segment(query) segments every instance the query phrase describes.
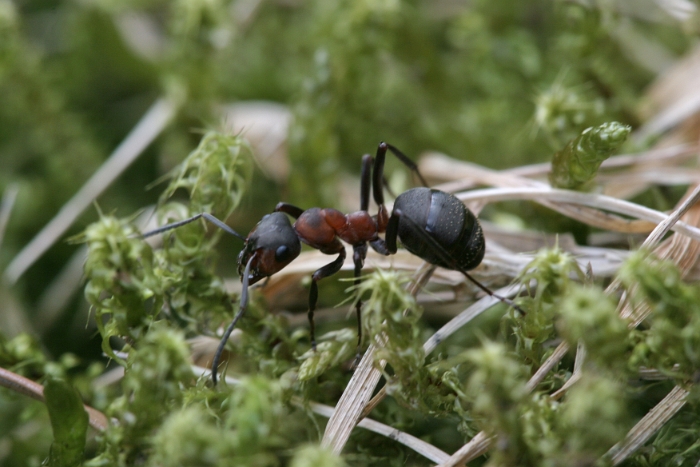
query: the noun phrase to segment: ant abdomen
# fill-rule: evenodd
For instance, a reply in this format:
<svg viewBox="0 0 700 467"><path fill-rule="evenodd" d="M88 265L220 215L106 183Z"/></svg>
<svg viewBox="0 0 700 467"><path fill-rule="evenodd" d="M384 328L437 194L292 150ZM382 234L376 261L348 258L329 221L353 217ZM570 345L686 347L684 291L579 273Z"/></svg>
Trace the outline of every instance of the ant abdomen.
<svg viewBox="0 0 700 467"><path fill-rule="evenodd" d="M422 187L409 190L398 196L394 204L394 210L402 213L398 228L398 236L405 248L413 254L431 263L447 269L458 270L472 270L480 264L484 256L485 242L481 227L475 215L454 195L437 190ZM436 251L436 248L425 241L425 237L415 230L421 226L445 252ZM444 253L448 254L450 261L446 260Z"/></svg>

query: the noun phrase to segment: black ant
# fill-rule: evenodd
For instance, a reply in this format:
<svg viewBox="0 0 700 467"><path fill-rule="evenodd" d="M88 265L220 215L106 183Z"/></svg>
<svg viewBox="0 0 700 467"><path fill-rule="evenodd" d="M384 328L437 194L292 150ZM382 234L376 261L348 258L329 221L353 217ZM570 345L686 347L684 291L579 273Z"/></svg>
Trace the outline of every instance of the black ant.
<svg viewBox="0 0 700 467"><path fill-rule="evenodd" d="M361 272L369 246L382 255L391 255L397 252L397 237L409 252L437 266L461 272L480 289L524 314L522 310L510 300L495 294L466 272L481 264L485 249L485 241L481 227L475 215L452 194L424 187L410 189L396 197L391 216L387 212L383 197L384 166L387 150L391 152L426 184L414 162L392 145L382 142L378 147L375 159L367 153L362 160L360 210L346 215L334 208L312 208L307 210L282 202L277 205L274 212L265 216L245 238L211 214L202 213L142 234L146 237L179 227L202 218L244 241L244 246L238 257L238 269L242 282L242 291L239 310L224 334L216 352L212 365L212 381L217 384L217 368L228 338L248 306L248 287L280 271L300 254L302 242L329 255L338 255L336 259L313 273L309 296L309 317L311 346L316 349L314 317L318 296L317 281L337 273L341 268L347 255L342 241L353 246L354 282L359 285ZM361 305L358 300L356 307L358 326L358 350L361 343ZM369 212L370 187L379 212L372 217ZM292 226L287 215L297 219ZM379 237L379 233L385 233L385 239Z"/></svg>

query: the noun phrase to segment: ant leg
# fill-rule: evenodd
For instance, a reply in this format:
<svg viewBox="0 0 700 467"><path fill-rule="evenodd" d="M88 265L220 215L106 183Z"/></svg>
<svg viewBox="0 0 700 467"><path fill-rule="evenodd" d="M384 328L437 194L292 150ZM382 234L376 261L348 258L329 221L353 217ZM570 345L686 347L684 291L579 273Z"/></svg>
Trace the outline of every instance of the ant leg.
<svg viewBox="0 0 700 467"><path fill-rule="evenodd" d="M300 208L290 204L281 202L276 205L274 212L282 212L288 214L297 220L304 211L304 210Z"/></svg>
<svg viewBox="0 0 700 467"><path fill-rule="evenodd" d="M353 246L354 278L354 284L356 289L359 288L361 281L361 273L367 253L368 246L365 242L364 244ZM359 363L361 356L360 352L362 340L362 333L361 310L362 302L359 296L355 305L357 321L357 329L358 335L357 346L357 350L355 364Z"/></svg>
<svg viewBox="0 0 700 467"><path fill-rule="evenodd" d="M371 155L367 154L362 157L361 183L360 198L360 211L366 211L369 209L370 185L370 180L373 160Z"/></svg>
<svg viewBox="0 0 700 467"><path fill-rule="evenodd" d="M391 144L385 143L390 151L405 165L413 172L415 173L423 185L423 186L427 187L428 185L419 170L417 164L408 157L397 148Z"/></svg>
<svg viewBox="0 0 700 467"><path fill-rule="evenodd" d="M168 231L193 222L201 218L203 218L223 230L245 241L245 237L236 232L223 222L214 216L208 213L200 213L186 219L165 225L145 233L141 235L142 238L146 238L154 235Z"/></svg>
<svg viewBox="0 0 700 467"><path fill-rule="evenodd" d="M395 229L398 230L398 219L402 217L411 224L416 234L422 237L424 241L443 262L452 266L452 269L461 272L464 276L481 290L505 304L512 307L525 316L526 312L511 300L494 293L494 292L471 276L466 270L458 265L450 255L426 230L422 228L412 219L408 216L402 216L401 210L394 210L391 217L390 221L396 218L395 224ZM387 239L387 247L392 248L396 251L396 233L391 239L388 226L386 235ZM393 237L393 244L390 243Z"/></svg>
<svg viewBox="0 0 700 467"><path fill-rule="evenodd" d="M382 141L378 147L374 162L374 167L372 177L373 196L377 205L384 205L383 191L384 177L384 165L387 149L395 156L414 173L415 173L423 185L427 187L427 183L414 162L394 146Z"/></svg>
<svg viewBox="0 0 700 467"><path fill-rule="evenodd" d="M400 218L395 210L390 217L387 224L385 236L385 239L378 238L377 240L370 241L370 246L377 252L385 256L394 255L397 251L397 241L399 220Z"/></svg>
<svg viewBox="0 0 700 467"><path fill-rule="evenodd" d="M384 176L384 166L386 154L388 147L387 143L381 142L378 147L374 160L374 164L372 176L372 189L375 202L378 206L384 206L384 200L382 183Z"/></svg>
<svg viewBox="0 0 700 467"><path fill-rule="evenodd" d="M250 268L255 255L254 253L248 261L243 276L239 310L223 335L213 359L212 366L212 382L215 387L217 383L217 372L220 360L228 340L238 321L246 310L249 302L249 289L248 291L249 282Z"/></svg>
<svg viewBox="0 0 700 467"><path fill-rule="evenodd" d="M332 262L315 271L312 277L312 281L309 296L309 307L308 316L310 327L310 336L312 348L315 352L316 348L314 314L318 298L318 287L317 282L321 279L328 277L338 272L341 268L346 257L345 249L341 244L338 253L338 257Z"/></svg>

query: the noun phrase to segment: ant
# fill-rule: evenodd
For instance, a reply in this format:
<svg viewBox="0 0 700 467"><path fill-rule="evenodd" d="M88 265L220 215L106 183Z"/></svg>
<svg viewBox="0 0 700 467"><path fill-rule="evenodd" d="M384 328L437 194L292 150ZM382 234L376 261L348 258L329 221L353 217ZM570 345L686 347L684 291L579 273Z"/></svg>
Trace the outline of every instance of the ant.
<svg viewBox="0 0 700 467"><path fill-rule="evenodd" d="M272 213L264 216L246 238L209 213L201 213L181 221L172 223L143 234L144 238L176 228L202 218L244 241L244 246L238 257L238 271L243 282L239 310L223 335L212 363L212 381L216 386L218 364L231 333L247 307L249 299L248 287L280 271L300 254L302 242L329 255L337 255L336 259L313 272L309 296L308 316L312 349L316 349L314 317L318 296L318 281L339 272L346 258L346 251L342 241L353 246L354 282L359 285L361 272L369 246L382 255L396 254L398 238L409 252L435 265L460 272L484 292L524 314L523 310L509 299L495 294L466 272L481 264L485 249L484 235L477 218L458 198L448 193L428 188L415 163L395 147L381 141L374 158L367 153L362 160L360 210L346 215L334 208L312 208L305 210L287 203L279 202ZM383 170L388 150L419 177L424 187L410 189L397 197L390 216L384 204L383 185L384 181ZM361 303L358 299L356 306L358 329L358 350L361 343ZM369 214L370 187L379 212L373 216ZM292 226L287 215L297 219ZM386 234L384 239L379 237L380 232Z"/></svg>

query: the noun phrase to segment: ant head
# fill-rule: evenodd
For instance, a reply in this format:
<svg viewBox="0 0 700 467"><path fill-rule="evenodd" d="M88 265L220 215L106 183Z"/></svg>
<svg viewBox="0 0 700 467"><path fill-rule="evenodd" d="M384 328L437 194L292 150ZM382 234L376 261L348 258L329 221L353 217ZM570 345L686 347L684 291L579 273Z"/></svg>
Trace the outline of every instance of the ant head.
<svg viewBox="0 0 700 467"><path fill-rule="evenodd" d="M301 243L287 216L280 212L274 212L263 217L247 237L245 245L238 258L238 269L239 275L243 275L245 266L250 259L254 255L250 270L249 281L250 286L262 279L270 276L281 270L298 256L301 250Z"/></svg>

